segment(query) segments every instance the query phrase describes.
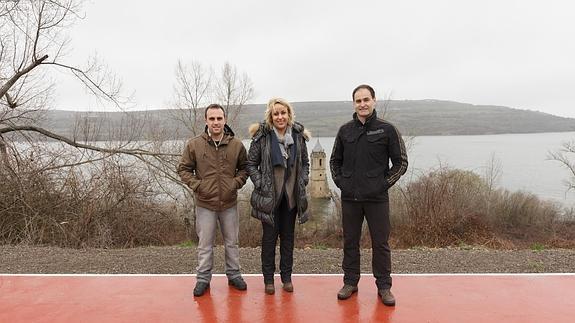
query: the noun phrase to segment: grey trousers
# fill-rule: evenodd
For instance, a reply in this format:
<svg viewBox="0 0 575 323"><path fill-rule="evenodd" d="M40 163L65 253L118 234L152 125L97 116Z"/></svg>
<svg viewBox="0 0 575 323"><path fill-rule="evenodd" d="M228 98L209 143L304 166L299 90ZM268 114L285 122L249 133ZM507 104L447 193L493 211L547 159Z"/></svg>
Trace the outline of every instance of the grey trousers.
<svg viewBox="0 0 575 323"><path fill-rule="evenodd" d="M238 244L239 224L239 218L237 205L222 211L214 211L200 207L196 207L196 231L199 238L197 249L198 254L197 281L210 282L212 276L213 260L213 250L216 234L217 222L219 222L220 227L224 241L225 255L225 272L228 279L233 279L241 276L239 260L239 248Z"/></svg>

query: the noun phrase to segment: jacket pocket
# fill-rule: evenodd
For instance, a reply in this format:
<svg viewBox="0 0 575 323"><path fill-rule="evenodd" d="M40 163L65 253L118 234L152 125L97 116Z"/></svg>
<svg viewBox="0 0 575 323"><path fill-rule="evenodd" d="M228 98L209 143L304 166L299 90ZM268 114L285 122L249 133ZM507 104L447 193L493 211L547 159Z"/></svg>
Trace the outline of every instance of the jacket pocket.
<svg viewBox="0 0 575 323"><path fill-rule="evenodd" d="M342 172L338 177L338 186L340 189L342 193L342 197L346 197L353 196L353 192L352 191L353 187L352 178L352 172L348 170L342 170Z"/></svg>
<svg viewBox="0 0 575 323"><path fill-rule="evenodd" d="M388 188L387 182L385 178L385 173L386 167L379 167L366 172L366 182L365 184L367 195L366 197L371 197L379 195L381 193L385 192Z"/></svg>
<svg viewBox="0 0 575 323"><path fill-rule="evenodd" d="M271 192L264 192L258 189L254 189L251 194L250 203L252 207L256 210L267 214L271 214L273 210L274 206L274 200Z"/></svg>
<svg viewBox="0 0 575 323"><path fill-rule="evenodd" d="M371 160L375 163L380 165L388 162L388 154L387 152L388 148L388 144L389 138L383 134L378 134L376 135L367 136L369 156Z"/></svg>
<svg viewBox="0 0 575 323"><path fill-rule="evenodd" d="M359 137L359 133L350 133L342 135L343 142L344 141L349 144L350 143L354 143L357 139Z"/></svg>
<svg viewBox="0 0 575 323"><path fill-rule="evenodd" d="M221 192L222 190L222 202L224 203L228 203L236 200L237 198L237 191L236 187L237 185L234 179L230 177L226 177L222 179Z"/></svg>
<svg viewBox="0 0 575 323"><path fill-rule="evenodd" d="M367 136L367 140L369 143L370 144L383 145L387 145L388 143L388 137L382 133L381 134L369 135Z"/></svg>
<svg viewBox="0 0 575 323"><path fill-rule="evenodd" d="M341 180L342 184L349 181L349 179L351 179L353 173L354 172L350 171L343 170L341 176Z"/></svg>
<svg viewBox="0 0 575 323"><path fill-rule="evenodd" d="M218 193L218 189L217 185L214 180L214 179L209 178L211 179L202 179L197 189L197 195L201 200L206 201L217 198Z"/></svg>

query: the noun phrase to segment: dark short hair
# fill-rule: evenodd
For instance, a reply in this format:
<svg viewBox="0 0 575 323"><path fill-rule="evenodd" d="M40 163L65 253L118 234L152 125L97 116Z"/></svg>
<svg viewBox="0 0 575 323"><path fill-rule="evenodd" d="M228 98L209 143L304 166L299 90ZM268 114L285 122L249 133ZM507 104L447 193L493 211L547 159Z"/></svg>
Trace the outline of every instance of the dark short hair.
<svg viewBox="0 0 575 323"><path fill-rule="evenodd" d="M207 119L207 113L209 109L221 109L224 115L224 119L226 116L226 112L224 108L221 105L217 104L209 104L205 109L205 119Z"/></svg>
<svg viewBox="0 0 575 323"><path fill-rule="evenodd" d="M352 102L354 99L355 94L358 90L362 89L366 89L370 92L372 99L374 99L376 98L374 89L369 85L365 84L361 84L354 89L352 93Z"/></svg>

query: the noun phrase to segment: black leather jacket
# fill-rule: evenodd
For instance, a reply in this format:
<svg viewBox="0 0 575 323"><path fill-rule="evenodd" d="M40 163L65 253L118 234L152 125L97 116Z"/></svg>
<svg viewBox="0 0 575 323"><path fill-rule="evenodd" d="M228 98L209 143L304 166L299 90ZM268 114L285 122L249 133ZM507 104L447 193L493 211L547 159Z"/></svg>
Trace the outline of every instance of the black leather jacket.
<svg viewBox="0 0 575 323"><path fill-rule="evenodd" d="M271 158L271 130L263 121L259 126L254 128L252 135L252 141L249 149L246 168L249 176L254 185L250 201L252 208L252 216L273 226L274 225L275 199L275 190L273 168ZM296 184L294 190L299 223L305 223L309 218L309 214L307 211L308 203L306 193L306 188L309 178L309 160L306 143L308 138L304 133L304 126L296 122L292 127L292 133L296 146Z"/></svg>
<svg viewBox="0 0 575 323"><path fill-rule="evenodd" d="M377 202L388 201L388 189L406 172L408 164L405 146L400 133L392 124L377 117L375 110L364 124L359 121L355 112L351 121L341 126L336 137L330 160L330 165L332 177L335 183L341 190L341 200L362 201L373 201ZM391 159L392 167L388 166Z"/></svg>

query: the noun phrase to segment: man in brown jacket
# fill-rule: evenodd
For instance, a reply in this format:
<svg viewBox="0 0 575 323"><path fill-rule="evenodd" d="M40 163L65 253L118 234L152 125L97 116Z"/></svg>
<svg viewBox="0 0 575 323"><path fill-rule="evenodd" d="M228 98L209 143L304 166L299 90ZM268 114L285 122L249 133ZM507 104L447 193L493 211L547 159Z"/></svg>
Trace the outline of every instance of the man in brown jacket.
<svg viewBox="0 0 575 323"><path fill-rule="evenodd" d="M178 166L178 173L183 181L193 190L196 204L196 231L199 239L197 248L198 254L197 281L194 290L194 296L202 296L208 288L212 276L213 258L213 250L217 224L219 222L224 242L226 263L225 267L229 285L239 290L246 290L247 286L241 275L239 261L238 235L239 231L239 217L237 209L237 191L245 184L247 179L246 164L247 154L243 143L235 137L230 127L226 125L225 111L221 105L211 104L205 110L205 119L206 125L204 133L189 140L186 145L180 162Z"/></svg>

